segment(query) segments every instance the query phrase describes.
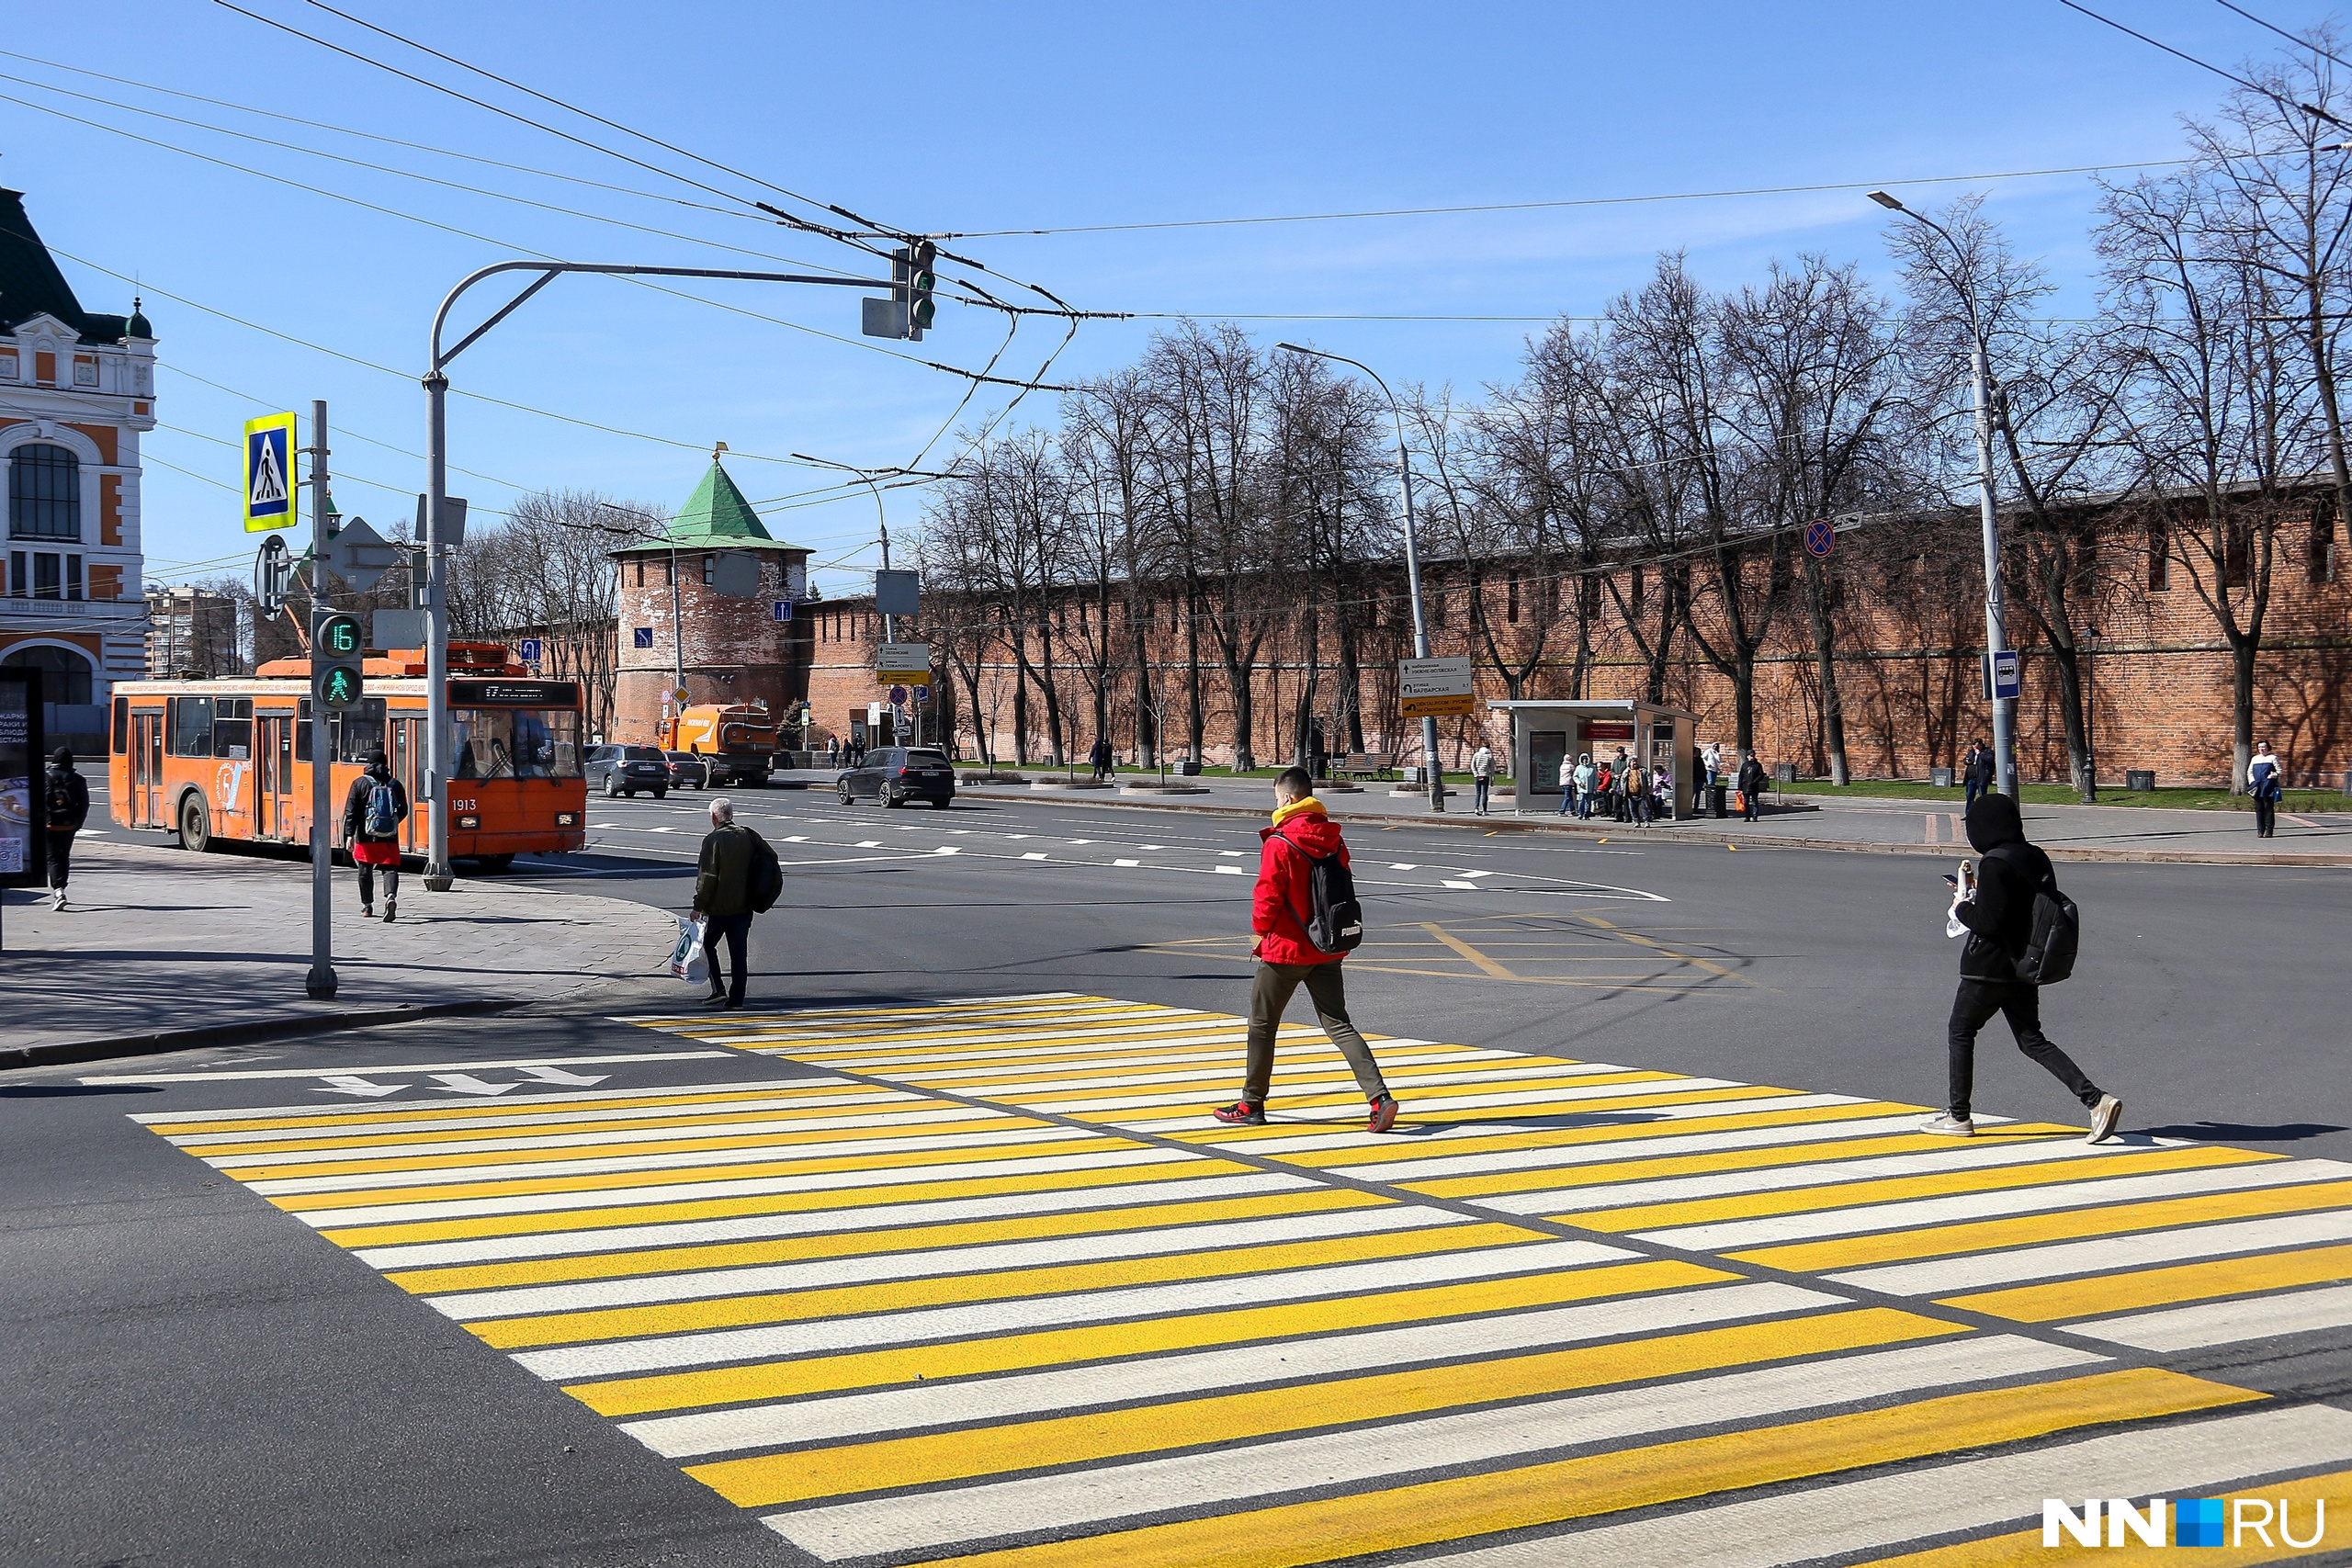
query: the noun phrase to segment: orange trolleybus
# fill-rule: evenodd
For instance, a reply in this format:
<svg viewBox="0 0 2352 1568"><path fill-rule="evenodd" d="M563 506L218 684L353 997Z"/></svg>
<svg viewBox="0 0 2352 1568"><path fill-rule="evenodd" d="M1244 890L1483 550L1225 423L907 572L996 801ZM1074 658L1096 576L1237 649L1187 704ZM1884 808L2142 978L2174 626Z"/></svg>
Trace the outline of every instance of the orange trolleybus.
<svg viewBox="0 0 2352 1568"><path fill-rule="evenodd" d="M123 826L178 832L183 847L201 852L222 839L304 845L311 830L312 758L309 660L305 657L265 662L254 676L118 682L112 698L109 795L113 819ZM450 856L503 871L517 853L572 852L584 844L585 784L582 771L581 693L576 682L534 679L500 644L453 643L448 649L451 777L446 787ZM365 691L359 705L329 714L331 797L337 814L370 751L381 749L414 806L399 840L404 852L422 856L429 850L430 812L439 807L424 785L427 683L424 651L371 652L364 660Z"/></svg>

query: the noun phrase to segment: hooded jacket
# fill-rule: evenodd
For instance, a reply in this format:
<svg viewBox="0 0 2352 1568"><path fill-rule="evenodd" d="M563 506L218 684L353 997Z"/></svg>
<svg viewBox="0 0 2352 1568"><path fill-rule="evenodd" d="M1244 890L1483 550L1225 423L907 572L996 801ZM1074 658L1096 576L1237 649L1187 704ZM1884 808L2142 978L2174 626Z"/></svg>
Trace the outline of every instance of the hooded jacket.
<svg viewBox="0 0 2352 1568"><path fill-rule="evenodd" d="M1329 819L1320 801L1309 796L1276 810L1271 826L1261 829L1261 861L1253 894L1252 931L1259 936L1258 957L1275 964L1311 964L1340 962L1344 954L1323 953L1307 937L1305 921L1312 914L1311 858L1339 852L1344 865L1350 863L1339 825Z"/></svg>
<svg viewBox="0 0 2352 1568"><path fill-rule="evenodd" d="M402 783L391 773L388 764L370 764L348 789L342 816L342 832L346 842L390 842L397 839L397 823L406 820L411 807ZM395 831L379 839L366 831L368 810L378 784L389 784L394 800Z"/></svg>
<svg viewBox="0 0 2352 1568"><path fill-rule="evenodd" d="M2018 807L2011 795L1984 795L1968 807L1965 823L1968 839L1979 854L1973 898L1957 904L1955 913L1971 932L1962 953L1962 978L2004 982L2018 981L2013 961L2022 955L2031 935L2035 893L2054 879L2048 855L2026 840Z"/></svg>
<svg viewBox="0 0 2352 1568"><path fill-rule="evenodd" d="M43 811L46 828L53 831L78 831L84 825L90 808L86 781L75 767L71 751L60 748L43 781Z"/></svg>

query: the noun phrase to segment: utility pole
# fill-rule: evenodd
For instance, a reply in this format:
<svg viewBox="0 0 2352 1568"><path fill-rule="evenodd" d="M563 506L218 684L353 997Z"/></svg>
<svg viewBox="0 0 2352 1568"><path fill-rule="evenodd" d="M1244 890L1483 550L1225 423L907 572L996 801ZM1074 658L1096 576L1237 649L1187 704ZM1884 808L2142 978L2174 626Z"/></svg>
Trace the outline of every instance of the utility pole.
<svg viewBox="0 0 2352 1568"><path fill-rule="evenodd" d="M1390 403L1396 426L1405 552L1417 660L1430 657L1419 565L1410 462L1399 405L1383 379L1362 362L1327 352L1286 343L1277 343L1277 349L1350 365L1371 377ZM1431 811L1443 813L1444 792L1436 716L1425 715L1422 721L1424 750Z"/></svg>
<svg viewBox="0 0 2352 1568"><path fill-rule="evenodd" d="M310 750L311 761L311 964L305 979L306 995L315 999L331 999L337 992L337 979L332 962L333 759L327 709L314 680L311 683ZM334 522L330 511L326 401L319 400L312 402L312 444L308 447L312 522L310 665L314 677L322 659L317 634L324 614L322 586Z"/></svg>
<svg viewBox="0 0 2352 1568"><path fill-rule="evenodd" d="M1992 707L1997 789L2015 798L2018 787L2015 746L2015 698L1995 695L1994 676L1999 657L2007 652L1994 468L1994 410L1986 334L1974 293L1967 279L1956 272L1944 272L1966 311L1972 342L1971 367L1975 421L1985 596L1986 647L1984 671ZM1951 247L1956 262L1964 254L1947 228L1911 209L1887 191L1869 191L1868 198L1933 231Z"/></svg>

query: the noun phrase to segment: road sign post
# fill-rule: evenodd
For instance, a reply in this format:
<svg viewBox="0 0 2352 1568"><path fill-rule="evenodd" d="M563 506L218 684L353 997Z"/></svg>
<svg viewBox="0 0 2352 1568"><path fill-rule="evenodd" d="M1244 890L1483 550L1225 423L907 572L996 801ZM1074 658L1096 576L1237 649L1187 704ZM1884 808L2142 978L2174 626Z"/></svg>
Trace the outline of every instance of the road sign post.
<svg viewBox="0 0 2352 1568"><path fill-rule="evenodd" d="M1985 654L1984 665L1986 700L1996 703L2016 701L2021 694L2021 668L2019 655L2012 650L1994 650Z"/></svg>
<svg viewBox="0 0 2352 1568"><path fill-rule="evenodd" d="M311 963L305 979L306 995L317 999L333 998L338 983L332 961L332 755L327 705L320 694L320 671L324 661L319 633L334 617L319 614L322 588L315 563L312 574L311 701L311 810L310 842L311 861ZM312 562L326 562L330 547L329 487L326 404L323 400L312 403L312 445L308 448L313 529ZM356 642L356 620L342 615L350 626ZM292 416L287 414L288 439L290 444ZM249 435L249 460L254 446Z"/></svg>

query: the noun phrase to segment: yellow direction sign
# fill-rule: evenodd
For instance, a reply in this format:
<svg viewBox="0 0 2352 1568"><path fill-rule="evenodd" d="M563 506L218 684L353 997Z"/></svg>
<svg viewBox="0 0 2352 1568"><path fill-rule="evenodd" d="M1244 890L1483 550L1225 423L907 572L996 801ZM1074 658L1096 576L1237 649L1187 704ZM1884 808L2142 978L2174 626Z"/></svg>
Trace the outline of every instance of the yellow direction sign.
<svg viewBox="0 0 2352 1568"><path fill-rule="evenodd" d="M248 421L245 424L244 528L247 532L269 532L294 525L299 518L293 467L297 416L290 412Z"/></svg>
<svg viewBox="0 0 2352 1568"><path fill-rule="evenodd" d="M1407 717L1464 716L1475 711L1475 677L1470 658L1464 656L1401 660L1399 666L1400 713Z"/></svg>
<svg viewBox="0 0 2352 1568"><path fill-rule="evenodd" d="M929 681L930 662L928 644L884 642L876 646L876 676L878 683L886 685L899 683L922 684Z"/></svg>

